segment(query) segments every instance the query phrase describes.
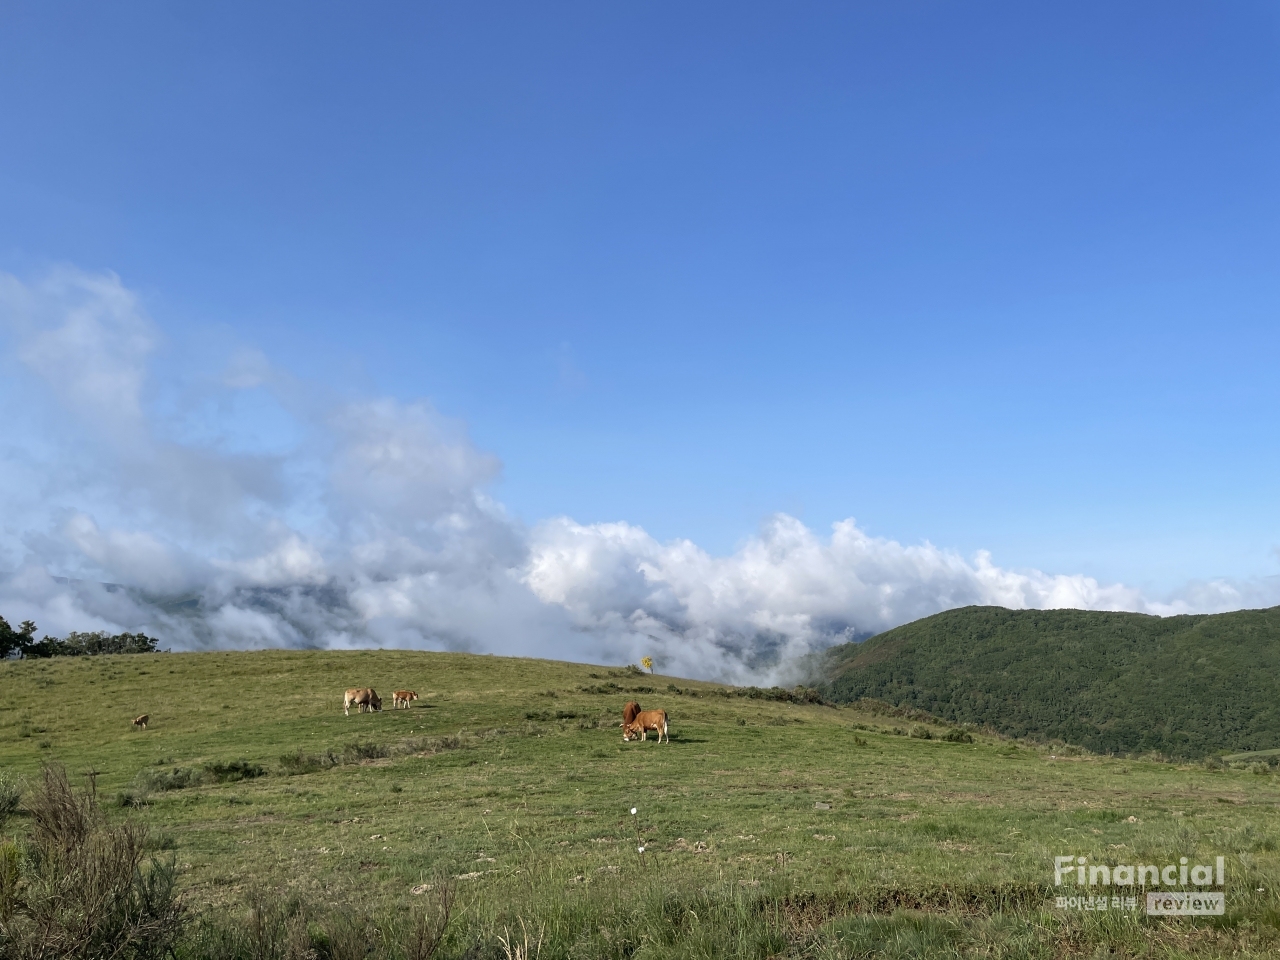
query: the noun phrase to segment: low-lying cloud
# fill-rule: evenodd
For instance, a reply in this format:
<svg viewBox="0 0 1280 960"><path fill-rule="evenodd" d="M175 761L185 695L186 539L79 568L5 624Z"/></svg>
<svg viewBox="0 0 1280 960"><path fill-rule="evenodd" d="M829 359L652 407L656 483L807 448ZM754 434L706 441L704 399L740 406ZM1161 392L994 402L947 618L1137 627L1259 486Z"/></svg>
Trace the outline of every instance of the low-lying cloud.
<svg viewBox="0 0 1280 960"><path fill-rule="evenodd" d="M1270 584L1201 583L1159 603L1124 585L1104 585L1089 577L1002 569L983 552L970 559L929 544L907 545L868 535L850 518L821 535L790 516L778 514L731 556L714 557L686 539L662 543L628 522L583 525L559 516L526 528L488 493L501 464L427 403L380 398L336 399L314 385L300 384L251 347L230 352L221 370L165 379L155 369L165 338L118 277L66 268L31 283L0 275L0 398L7 424L0 475L0 612L13 622L31 618L50 634L76 629L146 630L176 649L375 646L465 650L621 664L650 653L668 673L735 680L786 679L788 666L805 653L955 606L1066 607L1169 613L1224 610L1276 601Z"/></svg>

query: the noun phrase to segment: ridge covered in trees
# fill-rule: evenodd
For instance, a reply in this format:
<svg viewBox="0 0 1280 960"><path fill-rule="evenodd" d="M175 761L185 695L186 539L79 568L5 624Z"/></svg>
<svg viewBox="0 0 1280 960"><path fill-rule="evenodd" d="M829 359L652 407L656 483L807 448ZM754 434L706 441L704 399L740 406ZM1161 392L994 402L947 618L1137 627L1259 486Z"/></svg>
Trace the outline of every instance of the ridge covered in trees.
<svg viewBox="0 0 1280 960"><path fill-rule="evenodd" d="M16 630L4 618L0 616L0 660L16 656L32 659L59 656L86 656L129 653L158 653L158 640L141 633L125 632L113 635L102 631L92 632L71 632L64 638L46 636L37 641L35 637L37 626L33 621L23 621Z"/></svg>
<svg viewBox="0 0 1280 960"><path fill-rule="evenodd" d="M868 697L912 707L954 722L987 726L1009 736L1077 744L1097 753L1159 753L1175 759L1280 748L1280 608L1170 617L1080 610L1017 610L975 606L948 611L898 627L865 641L832 648L823 661L821 691L832 700L846 702Z"/></svg>

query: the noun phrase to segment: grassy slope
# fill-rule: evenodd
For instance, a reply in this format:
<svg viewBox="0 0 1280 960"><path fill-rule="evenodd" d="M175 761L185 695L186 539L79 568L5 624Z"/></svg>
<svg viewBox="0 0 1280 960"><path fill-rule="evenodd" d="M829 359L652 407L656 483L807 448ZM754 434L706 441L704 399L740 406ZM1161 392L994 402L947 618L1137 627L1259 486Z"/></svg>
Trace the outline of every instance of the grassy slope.
<svg viewBox="0 0 1280 960"><path fill-rule="evenodd" d="M195 904L237 905L251 885L284 890L321 902L355 899L393 909L412 901L413 885L458 876L470 922L496 931L503 916L626 900L638 877L656 877L672 887L769 892L795 901L842 902L874 894L907 903L943 891L984 891L981 910L1050 882L1052 856L1061 853L1162 862L1178 855L1229 855L1233 911L1250 921L1276 915L1274 887L1280 830L1276 776L1083 756L1065 757L983 736L971 745L912 739L893 731L910 724L857 711L714 696L709 685L678 681L684 695L666 690L668 678L629 677L600 668L542 661L441 654L373 651L179 654L0 663L0 767L29 775L54 758L76 773L96 768L100 793L112 799L150 772L244 758L269 769L261 779L154 793L139 815L182 865ZM418 751L289 777L280 771L281 753L337 751L358 739ZM614 716L630 696L671 714L672 744L622 744ZM343 717L341 690L366 683L383 693L407 685L423 697L411 710ZM1097 944L1071 924L1033 911L994 929L1000 937L1059 936L1083 950ZM839 920L820 928L834 938L871 936ZM1258 943L1251 921L1232 933L1231 948ZM128 721L143 711L151 714L151 729L135 732ZM460 748L438 750L438 737L462 734ZM649 851L642 862L634 848L637 826ZM603 941L578 955L606 955ZM612 681L623 691L588 692Z"/></svg>
<svg viewBox="0 0 1280 960"><path fill-rule="evenodd" d="M995 607L970 607L938 614L886 632L859 645L849 644L831 651L827 663L830 693L840 699L871 697L913 706L959 722L989 725L1009 735L1063 740L1100 752L1159 752L1180 757L1280 747L1280 608L1214 615L1161 618L1135 614L1074 611L1013 611Z"/></svg>

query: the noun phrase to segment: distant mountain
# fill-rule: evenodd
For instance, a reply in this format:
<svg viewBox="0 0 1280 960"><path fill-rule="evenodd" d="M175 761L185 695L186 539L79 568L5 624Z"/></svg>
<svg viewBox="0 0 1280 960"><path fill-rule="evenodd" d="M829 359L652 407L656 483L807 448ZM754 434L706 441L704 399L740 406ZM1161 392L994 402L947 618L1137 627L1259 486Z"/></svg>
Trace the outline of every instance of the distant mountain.
<svg viewBox="0 0 1280 960"><path fill-rule="evenodd" d="M1154 751L1180 758L1280 747L1280 608L1164 618L1136 614L1065 610L1010 610L998 607L964 607L912 622L861 642L832 647L823 660L821 689L831 699L846 701L867 697L922 709L955 722L987 725L1007 735L1075 743L1096 752L1139 753Z"/></svg>

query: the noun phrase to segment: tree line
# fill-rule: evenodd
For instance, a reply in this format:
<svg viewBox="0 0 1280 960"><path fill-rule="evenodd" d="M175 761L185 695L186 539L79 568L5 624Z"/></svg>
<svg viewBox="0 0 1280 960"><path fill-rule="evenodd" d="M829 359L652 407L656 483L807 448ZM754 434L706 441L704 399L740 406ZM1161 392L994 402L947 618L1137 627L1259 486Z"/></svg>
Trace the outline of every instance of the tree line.
<svg viewBox="0 0 1280 960"><path fill-rule="evenodd" d="M109 634L103 631L89 632L71 632L64 639L48 635L36 641L37 624L29 620L23 621L15 630L4 617L0 617L0 659L18 657L31 659L61 656L88 656L108 654L159 652L157 639L142 633L129 633Z"/></svg>

